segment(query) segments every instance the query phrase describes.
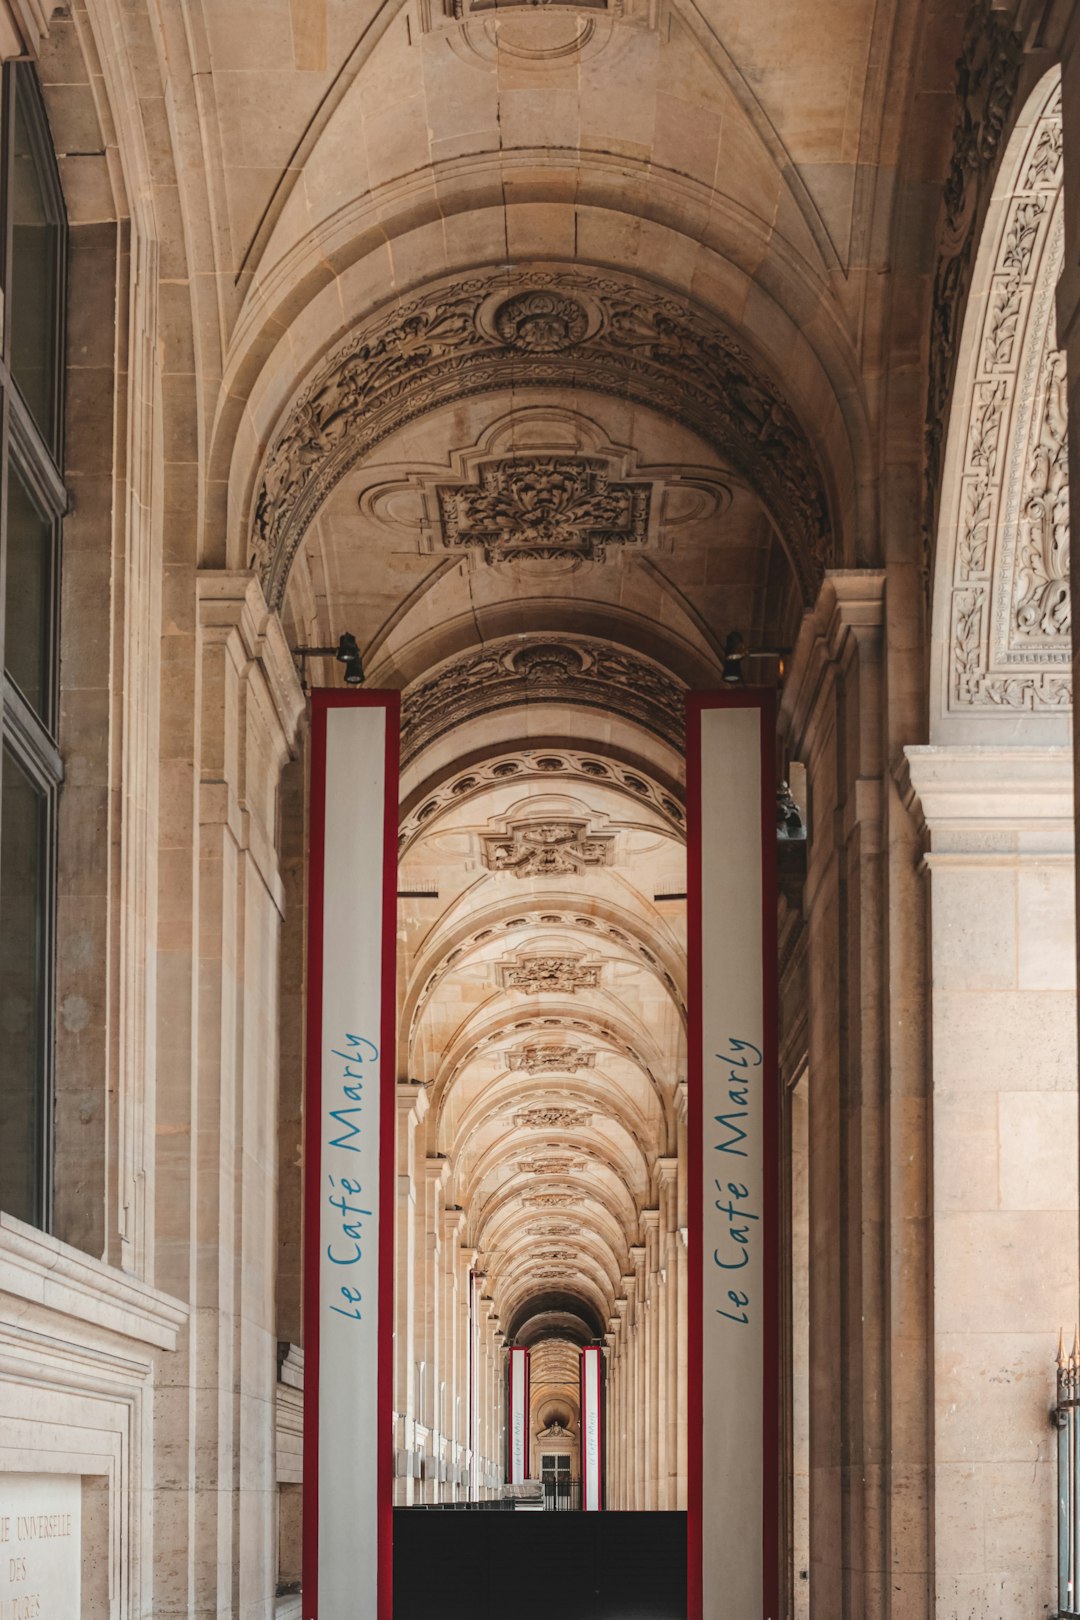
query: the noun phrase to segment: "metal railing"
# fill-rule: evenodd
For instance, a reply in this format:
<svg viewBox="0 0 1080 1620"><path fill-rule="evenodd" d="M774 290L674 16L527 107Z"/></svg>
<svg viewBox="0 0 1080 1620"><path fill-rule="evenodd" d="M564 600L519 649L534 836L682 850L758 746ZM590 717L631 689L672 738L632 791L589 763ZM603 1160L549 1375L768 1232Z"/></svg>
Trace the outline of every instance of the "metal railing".
<svg viewBox="0 0 1080 1620"><path fill-rule="evenodd" d="M543 1482L545 1511L581 1511L581 1480L544 1478Z"/></svg>
<svg viewBox="0 0 1080 1620"><path fill-rule="evenodd" d="M1072 1352L1066 1356L1063 1338L1059 1345L1057 1365L1057 1402L1054 1416L1058 1432L1058 1620L1080 1620L1080 1352L1080 1346L1075 1338Z"/></svg>

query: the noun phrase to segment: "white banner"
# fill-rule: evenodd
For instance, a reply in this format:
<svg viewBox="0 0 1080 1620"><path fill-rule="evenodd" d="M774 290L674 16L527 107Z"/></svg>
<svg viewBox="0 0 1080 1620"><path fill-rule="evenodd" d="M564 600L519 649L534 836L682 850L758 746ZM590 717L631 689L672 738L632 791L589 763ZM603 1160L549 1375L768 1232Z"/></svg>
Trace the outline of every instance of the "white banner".
<svg viewBox="0 0 1080 1620"><path fill-rule="evenodd" d="M529 1468L529 1352L527 1348L515 1347L510 1349L509 1388L510 1484L518 1484L527 1481Z"/></svg>
<svg viewBox="0 0 1080 1620"><path fill-rule="evenodd" d="M390 1620L389 1352L393 1214L385 1208L392 1188L381 1185L393 1128L394 928L396 905L396 702L393 694L313 695L308 1160L308 1286L317 1293L308 1303L307 1418L305 1477L317 1487L305 1500L304 1620Z"/></svg>
<svg viewBox="0 0 1080 1620"><path fill-rule="evenodd" d="M692 1329L690 1367L692 1420L701 1427L691 1438L691 1620L776 1620L774 1416L777 1393L772 1387L776 1332L773 1200L773 1140L775 913L773 878L775 797L771 697L700 697L691 704L689 745L691 956L695 989L691 1071L696 1197L692 1215L700 1295Z"/></svg>
<svg viewBox="0 0 1080 1620"><path fill-rule="evenodd" d="M585 1511L599 1511L602 1506L602 1416L601 1410L603 1355L599 1347L592 1346L581 1349L581 1438L583 1497L582 1506Z"/></svg>

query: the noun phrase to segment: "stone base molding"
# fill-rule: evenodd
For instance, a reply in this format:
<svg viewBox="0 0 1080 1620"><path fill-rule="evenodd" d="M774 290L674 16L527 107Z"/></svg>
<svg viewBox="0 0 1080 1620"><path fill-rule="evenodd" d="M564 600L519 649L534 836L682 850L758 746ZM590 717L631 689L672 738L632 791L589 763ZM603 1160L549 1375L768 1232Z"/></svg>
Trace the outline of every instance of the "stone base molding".
<svg viewBox="0 0 1080 1620"><path fill-rule="evenodd" d="M1074 884L1071 751L1066 748L928 747L908 748L897 774L902 795L922 826L930 888L932 1120L932 1341L934 1380L931 1419L936 1562L934 1615L983 1614L1018 1620L1054 1594L1056 1470L1054 1435L1046 1416L1054 1401L1057 1333L1076 1318L1077 1118Z"/></svg>
<svg viewBox="0 0 1080 1620"><path fill-rule="evenodd" d="M82 1613L84 1620L131 1620L154 1613L153 1488L154 1390L162 1376L161 1361L176 1349L190 1314L185 1304L0 1212L0 1473L81 1477Z"/></svg>

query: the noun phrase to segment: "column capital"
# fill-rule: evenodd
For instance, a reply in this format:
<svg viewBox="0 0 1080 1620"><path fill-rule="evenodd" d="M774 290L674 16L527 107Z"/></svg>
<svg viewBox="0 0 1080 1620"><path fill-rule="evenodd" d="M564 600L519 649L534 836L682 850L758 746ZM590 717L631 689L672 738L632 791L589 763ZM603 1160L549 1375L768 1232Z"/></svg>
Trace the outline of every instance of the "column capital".
<svg viewBox="0 0 1080 1620"><path fill-rule="evenodd" d="M258 667L264 679L266 691L288 752L294 752L300 722L305 710L305 698L278 613L267 606L257 575L243 570L200 570L195 577L199 626L204 636L233 642L239 659Z"/></svg>
<svg viewBox="0 0 1080 1620"><path fill-rule="evenodd" d="M396 1082L396 1099L398 1114L407 1120L414 1119L417 1123L422 1122L428 1111L429 1104L426 1090L420 1082L410 1080Z"/></svg>
<svg viewBox="0 0 1080 1620"><path fill-rule="evenodd" d="M670 1186L677 1180L679 1160L675 1157L665 1157L655 1160L655 1167L659 1184L663 1186Z"/></svg>
<svg viewBox="0 0 1080 1620"><path fill-rule="evenodd" d="M882 633L884 621L885 571L876 569L845 569L826 572L814 608L805 615L784 685L780 707L781 729L789 737L794 755L801 758L802 746L830 667L840 662L849 648L853 657L858 642Z"/></svg>
<svg viewBox="0 0 1080 1620"><path fill-rule="evenodd" d="M895 773L904 802L923 828L928 847L927 864L1011 864L1021 857L1040 859L1073 858L1074 848L1072 751L1066 746L1038 746L923 745L907 747Z"/></svg>

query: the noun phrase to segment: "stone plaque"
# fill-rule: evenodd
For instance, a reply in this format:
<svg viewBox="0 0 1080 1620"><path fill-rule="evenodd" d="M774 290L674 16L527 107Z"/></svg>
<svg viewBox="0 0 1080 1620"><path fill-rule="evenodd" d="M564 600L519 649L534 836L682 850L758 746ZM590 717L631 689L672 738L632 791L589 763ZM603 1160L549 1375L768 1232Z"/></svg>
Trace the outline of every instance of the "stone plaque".
<svg viewBox="0 0 1080 1620"><path fill-rule="evenodd" d="M80 1614L81 1534L81 1479L77 1476L0 1472L0 1620L77 1620Z"/></svg>

